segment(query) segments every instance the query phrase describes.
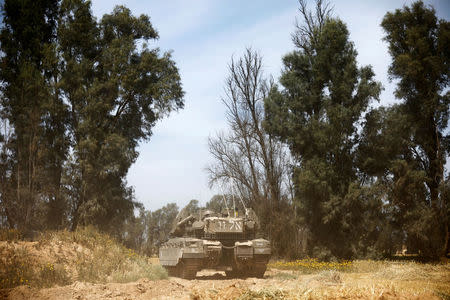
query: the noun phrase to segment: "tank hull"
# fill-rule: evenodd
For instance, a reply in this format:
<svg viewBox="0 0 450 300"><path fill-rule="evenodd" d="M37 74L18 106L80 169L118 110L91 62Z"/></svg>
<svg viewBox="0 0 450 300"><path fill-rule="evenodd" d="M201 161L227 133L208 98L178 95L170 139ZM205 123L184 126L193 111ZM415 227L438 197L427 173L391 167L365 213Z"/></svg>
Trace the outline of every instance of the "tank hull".
<svg viewBox="0 0 450 300"><path fill-rule="evenodd" d="M160 247L159 256L161 265L167 269L170 276L175 276L190 279L195 278L196 273L203 269L212 269L225 271L227 276L240 277L257 277L262 278L266 269L267 264L271 254L270 243L264 239L256 239L244 241L237 241L233 242L229 240L209 240L186 237L179 237L170 239Z"/></svg>

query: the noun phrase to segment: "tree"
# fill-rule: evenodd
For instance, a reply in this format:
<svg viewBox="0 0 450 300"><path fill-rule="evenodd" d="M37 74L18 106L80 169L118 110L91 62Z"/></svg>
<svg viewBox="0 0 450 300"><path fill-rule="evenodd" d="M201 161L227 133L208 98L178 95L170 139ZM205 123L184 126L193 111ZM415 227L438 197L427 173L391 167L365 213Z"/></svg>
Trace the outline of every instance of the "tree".
<svg viewBox="0 0 450 300"><path fill-rule="evenodd" d="M147 243L148 238L147 234L148 228L148 224L147 220L148 216L151 212L145 210L142 204L138 209L138 215L133 215L126 220L122 230L120 239L127 248L133 249L137 251L142 254L151 255L151 251L148 250Z"/></svg>
<svg viewBox="0 0 450 300"><path fill-rule="evenodd" d="M151 213L151 218L149 224L149 230L148 232L149 240L153 250L152 253L158 253L158 250L162 243L166 242L169 238L169 234L172 229L174 221L179 211L178 206L174 203L170 203L165 206Z"/></svg>
<svg viewBox="0 0 450 300"><path fill-rule="evenodd" d="M156 121L183 107L183 93L178 70L169 53L160 53L159 48L151 49L145 44L159 37L146 14L135 18L127 8L120 6L97 22L90 9L90 2L82 0L67 0L59 1L43 0L39 1L5 1L4 27L1 33L1 48L4 54L0 68L0 79L2 83L2 93L1 112L12 132L8 139L3 139L3 155L1 159L1 205L10 227L30 228L46 219L47 226L54 228L71 225L72 230L80 224L93 224L120 237L121 225L132 216L138 205L134 199L132 188L128 187L125 178L129 168L139 155L136 149L138 143L149 139Z"/></svg>
<svg viewBox="0 0 450 300"><path fill-rule="evenodd" d="M191 214L198 214L200 208L199 205L199 201L195 199L193 199L189 201L189 202L183 209L185 215L188 216Z"/></svg>
<svg viewBox="0 0 450 300"><path fill-rule="evenodd" d="M265 79L262 68L262 58L257 52L250 49L246 49L244 56L236 60L232 58L229 68L229 75L226 80L225 96L222 100L227 110L227 118L230 130L227 134L220 133L215 137L211 137L208 142L210 152L216 161L207 168L210 178L210 184L227 186L232 190L226 191L242 199L246 206L253 208L257 213L261 221L262 230L277 247L278 254L284 255L289 248L286 244L290 239L280 240L286 232L291 232L293 228L289 222L276 223L275 220L281 220L281 216L292 212L289 184L290 161L286 147L265 131L262 124L264 116L263 100L267 95L272 83Z"/></svg>
<svg viewBox="0 0 450 300"><path fill-rule="evenodd" d="M149 139L155 122L172 111L183 107L181 83L177 69L168 52L160 56L158 49L149 50L145 43L139 49L137 42L157 39L158 35L151 24L148 16L133 17L129 9L117 6L111 14L104 15L98 25L91 13L89 2L74 0L62 2L58 31L60 41L61 73L61 89L67 99L70 113L70 127L76 172L71 174L77 176L72 180L78 193L73 200L73 219L72 228L76 228L79 223L92 223L100 225L104 230L109 230L111 224L118 224L124 215L131 214L134 208L132 190L126 186L125 178L127 171L138 155L136 148L139 141Z"/></svg>
<svg viewBox="0 0 450 300"><path fill-rule="evenodd" d="M448 153L448 123L450 96L448 89L449 78L450 46L450 23L444 20L438 20L433 8L426 8L422 1L418 1L407 7L386 14L381 24L386 34L385 39L388 43L392 61L389 70L390 78L398 80L395 96L403 101L401 105L411 130L408 139L412 142L411 150L415 165L407 167L412 168L411 172L424 172L419 181L426 186L417 186L420 190L419 194L415 194L416 199L408 204L408 212L419 216L416 228L424 228L425 232L416 231L414 235L419 241L421 250L431 255L436 255L448 248L448 225L447 204L440 192L440 186L444 179L444 167ZM439 223L435 228L439 233L425 230L426 226L418 225L430 223L421 219L420 214L428 220L438 219ZM433 211L432 215L426 212L429 208ZM437 234L439 242L435 240Z"/></svg>
<svg viewBox="0 0 450 300"><path fill-rule="evenodd" d="M213 211L217 213L221 213L227 210L227 206L229 210L230 208L230 204L232 208L232 203L230 203L229 199L230 198L226 196L228 195L215 195L206 203L205 208Z"/></svg>
<svg viewBox="0 0 450 300"><path fill-rule="evenodd" d="M121 239L127 247L134 249L140 253L150 256L158 252L160 246L163 242L167 241L174 221L178 213L178 206L174 203L170 203L153 212L144 209L142 205L139 206L138 216L134 215L127 219L122 234Z"/></svg>
<svg viewBox="0 0 450 300"><path fill-rule="evenodd" d="M42 215L46 215L44 206L52 201L59 201L60 188L58 186L62 171L60 162L67 148L62 142L65 128L59 128L53 121L59 118L58 111L63 105L61 99L53 93L55 88L50 84L55 72L47 63L52 57L48 50L55 41L56 24L58 5L57 0L42 0L40 1L5 1L2 7L3 25L0 36L2 54L0 69L0 76L2 95L0 106L6 126L10 129L10 133L4 141L3 161L4 171L2 181L1 203L4 209L9 226L27 230L31 228L42 228ZM53 220L60 224L58 217L53 216Z"/></svg>
<svg viewBox="0 0 450 300"><path fill-rule="evenodd" d="M409 236L412 242L413 230L418 230L414 225L421 217L411 211L418 196L424 195L423 182L423 173L417 170L418 165L414 158L414 150L415 146L411 138L411 127L408 122L402 106L394 105L390 107L381 107L372 110L366 114L357 150L355 154L357 167L362 181L375 196L383 202L377 212L379 216L378 225L378 238L374 233L372 243L376 252L385 256L393 255L399 248L406 244L411 252L415 250L405 236Z"/></svg>
<svg viewBox="0 0 450 300"><path fill-rule="evenodd" d="M215 195L205 204L205 209L210 210L216 213L225 213L233 217L234 208L238 211L239 215L243 215L245 213L245 209L238 195L225 194L227 195Z"/></svg>
<svg viewBox="0 0 450 300"><path fill-rule="evenodd" d="M280 81L284 89L273 88L265 102L266 119L265 123L267 130L287 143L296 162L293 178L295 189L295 197L298 208L299 223L307 228L311 236L309 254L326 258L333 256L349 258L361 251L360 243L363 233L355 228L363 228L365 220L364 215L371 201L360 191L361 185L354 162L354 155L358 142L358 127L361 116L367 109L370 101L378 99L382 85L374 80L374 74L370 65L358 68L356 60L357 53L352 42L349 41L349 33L346 26L341 20L331 17L328 5L317 0L315 14L308 12L305 1L300 1L300 12L303 18L303 24L297 24L297 30L293 36L293 41L297 49L283 58L284 68Z"/></svg>

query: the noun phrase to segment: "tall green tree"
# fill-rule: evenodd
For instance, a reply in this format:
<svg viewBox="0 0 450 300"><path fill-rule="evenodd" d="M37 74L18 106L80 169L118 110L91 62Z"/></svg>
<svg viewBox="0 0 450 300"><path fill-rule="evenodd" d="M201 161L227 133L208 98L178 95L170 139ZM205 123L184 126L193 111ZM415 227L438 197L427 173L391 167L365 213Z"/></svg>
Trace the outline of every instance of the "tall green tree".
<svg viewBox="0 0 450 300"><path fill-rule="evenodd" d="M146 43L159 38L147 15L133 16L128 8L119 6L99 21L92 15L90 0L66 0L8 1L2 9L4 25L0 35L2 55L0 67L1 93L1 115L10 131L1 137L2 151L0 159L1 211L5 215L8 226L24 229L69 226L74 229L80 224L92 224L120 236L121 225L132 216L137 204L134 200L132 187L128 187L125 179L129 168L139 155L136 149L139 142L149 139L156 121L183 107L183 93L178 70L169 52L161 53L158 48L150 49Z"/></svg>
<svg viewBox="0 0 450 300"><path fill-rule="evenodd" d="M316 4L315 14L308 12L305 1L300 1L300 11L304 22L299 24L292 39L297 49L283 58L284 69L280 81L283 89L274 88L265 102L266 119L265 124L268 131L287 142L296 161L296 165L293 177L296 202L298 206L298 222L310 232L309 254L324 257L351 257L357 255L361 248L360 242L364 232L355 229L364 226L368 206L372 206L373 199L364 196L354 162L354 155L358 142L358 127L361 116L367 109L370 101L378 99L381 89L381 84L375 81L371 66L357 67L357 52L353 44L349 39L349 33L345 24L337 18L332 18L327 4L319 0Z"/></svg>
<svg viewBox="0 0 450 300"><path fill-rule="evenodd" d="M98 24L90 11L90 2L78 0L62 1L58 28L59 46L58 50L61 58L61 72L60 85L69 106L70 118L69 128L74 155L73 159L72 190L76 190L76 196L72 199L73 215L72 228L76 228L80 223L94 223L105 229L109 229L111 224L117 224L126 215L132 214L134 205L132 191L126 184L125 179L128 169L138 156L136 149L138 142L150 138L155 122L172 111L183 107L183 94L178 70L169 53L160 54L158 49L149 49L145 42L159 38L148 17L144 15L136 17L131 14L130 10L122 6L116 7L112 13L105 15ZM144 42L140 47L138 42Z"/></svg>
<svg viewBox="0 0 450 300"><path fill-rule="evenodd" d="M52 68L45 62L52 59L48 50L56 39L56 22L58 10L58 1L53 0L25 1L5 1L2 7L3 25L0 35L1 48L0 79L2 86L1 108L3 117L12 134L4 141L5 145L3 154L7 156L3 161L7 171L3 177L1 203L4 208L9 227L18 227L24 230L41 227L50 202L60 198L59 178L61 178L61 159L66 149L61 142L64 130L57 130L53 121L62 104L61 99L54 94L54 88L49 85L55 75ZM48 181L53 184L52 188L47 188Z"/></svg>
<svg viewBox="0 0 450 300"><path fill-rule="evenodd" d="M429 210L423 210L423 200L426 194L424 183L425 173L420 168L420 163L415 158L415 145L412 138L412 128L402 105L396 105L389 107L380 107L367 113L361 134L358 148L355 154L356 162L361 178L369 188L379 199L383 199L382 211L377 212L380 217L378 224L382 230L377 238L375 235L373 242L374 249L377 253L387 256L394 254L402 245L406 245L410 251L417 251L420 240L416 238L425 234L430 234L434 226L433 222L425 221L430 217Z"/></svg>
<svg viewBox="0 0 450 300"><path fill-rule="evenodd" d="M410 239L415 239L420 246L419 249L431 255L436 255L448 246L448 225L447 202L440 192L440 186L444 179L444 168L449 147L448 122L450 98L450 92L448 91L450 54L450 22L438 19L436 13L432 7L426 7L421 0L410 5L386 14L381 24L386 34L384 39L389 44L389 52L393 58L389 70L390 78L397 80L397 88L394 95L399 99L403 100L402 105L410 131L411 150L415 163L412 167L412 172L424 172L420 181L424 186L420 187L420 193L415 196L416 200L408 203L408 212L418 215L416 228L429 228L420 224L428 224L434 220L439 220L437 226L431 225L435 230L420 232L420 230L409 236Z"/></svg>

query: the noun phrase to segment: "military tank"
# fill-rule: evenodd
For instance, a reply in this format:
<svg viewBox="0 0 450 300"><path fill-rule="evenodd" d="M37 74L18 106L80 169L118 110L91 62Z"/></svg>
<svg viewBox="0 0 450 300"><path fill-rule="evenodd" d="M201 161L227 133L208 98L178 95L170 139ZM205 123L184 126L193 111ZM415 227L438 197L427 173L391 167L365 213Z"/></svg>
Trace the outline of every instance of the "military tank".
<svg viewBox="0 0 450 300"><path fill-rule="evenodd" d="M265 239L257 238L258 220L252 209L245 209L245 214L241 216L235 210L231 215L227 213L216 213L210 210L200 211L198 213L188 214L183 210L177 215L170 235L170 239L159 248L159 257L161 265L166 268L170 276L175 276L187 279L194 279L197 272L203 269L212 269L224 271L228 277L263 277L271 254L270 242Z"/></svg>

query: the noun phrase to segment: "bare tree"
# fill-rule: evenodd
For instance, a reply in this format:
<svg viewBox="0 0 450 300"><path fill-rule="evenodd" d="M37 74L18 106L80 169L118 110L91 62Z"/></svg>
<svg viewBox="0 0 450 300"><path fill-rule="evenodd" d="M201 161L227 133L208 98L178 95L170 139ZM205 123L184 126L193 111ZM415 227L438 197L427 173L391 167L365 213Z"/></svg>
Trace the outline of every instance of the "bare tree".
<svg viewBox="0 0 450 300"><path fill-rule="evenodd" d="M269 220L273 220L274 214L280 213L292 204L290 181L290 156L287 148L280 142L265 132L263 127L264 113L264 101L273 85L273 81L264 77L261 54L248 48L242 57L236 60L232 58L229 68L229 75L225 82L225 96L222 101L226 107L226 115L230 130L226 133L219 133L208 141L210 152L214 158L215 162L207 167L211 186L232 182L234 187L246 204L255 209L260 216L262 228L271 239L275 233Z"/></svg>
<svg viewBox="0 0 450 300"><path fill-rule="evenodd" d="M299 0L299 10L300 14L303 18L303 22L299 23L297 19L295 24L296 30L292 35L293 42L296 46L304 51L309 55L313 54L312 52L315 46L314 44L318 42L318 36L315 32L321 32L324 25L327 20L331 15L333 9L327 1L320 0L316 0L315 12L313 15L313 12L308 10L307 5L307 1L303 0Z"/></svg>

